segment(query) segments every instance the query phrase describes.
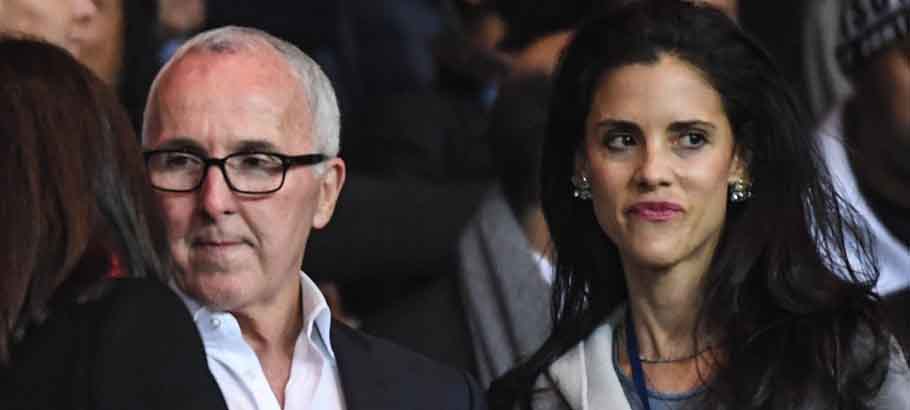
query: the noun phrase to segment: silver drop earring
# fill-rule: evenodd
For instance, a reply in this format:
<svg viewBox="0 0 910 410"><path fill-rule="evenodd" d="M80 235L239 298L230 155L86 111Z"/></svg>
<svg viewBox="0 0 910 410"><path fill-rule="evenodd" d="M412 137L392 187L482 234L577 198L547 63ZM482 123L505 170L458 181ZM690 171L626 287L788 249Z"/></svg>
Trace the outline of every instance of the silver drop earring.
<svg viewBox="0 0 910 410"><path fill-rule="evenodd" d="M729 198L732 203L740 203L744 202L749 199L752 195L751 188L751 184L748 183L741 179L738 179L729 184Z"/></svg>
<svg viewBox="0 0 910 410"><path fill-rule="evenodd" d="M579 176L574 176L570 179L573 186L573 197L577 199L583 200L587 200L591 199L591 185L589 180L586 176L583 175Z"/></svg>

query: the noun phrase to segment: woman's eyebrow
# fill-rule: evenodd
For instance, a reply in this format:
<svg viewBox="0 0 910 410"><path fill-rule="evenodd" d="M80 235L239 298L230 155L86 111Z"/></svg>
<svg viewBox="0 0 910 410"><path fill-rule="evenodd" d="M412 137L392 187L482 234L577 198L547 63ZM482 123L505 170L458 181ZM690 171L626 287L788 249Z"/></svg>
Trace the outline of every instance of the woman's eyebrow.
<svg viewBox="0 0 910 410"><path fill-rule="evenodd" d="M703 129L707 131L715 131L718 127L712 123L707 121L697 120L687 120L685 121L678 121L671 123L668 129L672 131L679 131L686 130L694 128L699 128Z"/></svg>
<svg viewBox="0 0 910 410"><path fill-rule="evenodd" d="M635 123L630 121L608 118L597 121L594 125L594 130L601 129L606 129L610 130L623 131L636 132L640 130L640 127Z"/></svg>

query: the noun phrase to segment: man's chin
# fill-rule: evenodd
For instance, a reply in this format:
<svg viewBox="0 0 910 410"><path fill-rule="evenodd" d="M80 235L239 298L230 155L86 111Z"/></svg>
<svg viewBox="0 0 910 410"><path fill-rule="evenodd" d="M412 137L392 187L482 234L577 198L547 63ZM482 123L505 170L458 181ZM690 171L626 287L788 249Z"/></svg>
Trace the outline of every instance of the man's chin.
<svg viewBox="0 0 910 410"><path fill-rule="evenodd" d="M243 287L229 281L217 279L224 279L226 278L206 277L185 278L185 281L179 282L181 289L198 302L210 310L221 311L232 311L242 304L243 294Z"/></svg>
<svg viewBox="0 0 910 410"><path fill-rule="evenodd" d="M197 299L197 301L210 310L224 312L237 310L242 304L238 295L228 292L215 292L208 291L204 292L196 292L193 297Z"/></svg>

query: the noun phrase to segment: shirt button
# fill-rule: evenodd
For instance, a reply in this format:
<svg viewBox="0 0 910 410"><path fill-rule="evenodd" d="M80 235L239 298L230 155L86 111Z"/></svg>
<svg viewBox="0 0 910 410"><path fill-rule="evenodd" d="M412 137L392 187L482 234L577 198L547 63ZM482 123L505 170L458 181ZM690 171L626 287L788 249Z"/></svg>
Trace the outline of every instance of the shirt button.
<svg viewBox="0 0 910 410"><path fill-rule="evenodd" d="M217 318L212 318L210 321L212 327L217 328L215 329L220 328L221 324L222 324L221 320Z"/></svg>

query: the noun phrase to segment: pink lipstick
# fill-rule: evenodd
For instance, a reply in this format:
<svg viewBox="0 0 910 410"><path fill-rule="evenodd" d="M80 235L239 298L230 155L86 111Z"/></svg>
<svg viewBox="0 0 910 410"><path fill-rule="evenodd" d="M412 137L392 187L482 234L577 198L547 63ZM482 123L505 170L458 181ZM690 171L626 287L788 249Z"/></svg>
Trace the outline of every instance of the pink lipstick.
<svg viewBox="0 0 910 410"><path fill-rule="evenodd" d="M670 220L683 212L682 206L671 202L638 202L627 209L627 212L640 218L649 221L653 221L657 222Z"/></svg>

